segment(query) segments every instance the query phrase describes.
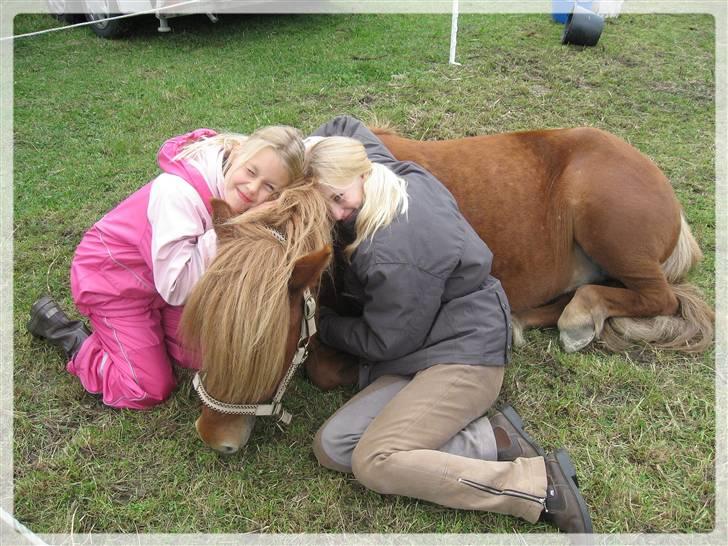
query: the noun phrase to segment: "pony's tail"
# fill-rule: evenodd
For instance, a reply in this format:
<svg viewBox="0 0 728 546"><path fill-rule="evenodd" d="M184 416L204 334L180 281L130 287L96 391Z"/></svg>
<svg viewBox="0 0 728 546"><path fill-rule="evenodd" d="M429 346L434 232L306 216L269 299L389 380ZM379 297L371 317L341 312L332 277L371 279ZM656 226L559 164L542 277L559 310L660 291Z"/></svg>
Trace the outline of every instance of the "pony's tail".
<svg viewBox="0 0 728 546"><path fill-rule="evenodd" d="M610 350L617 352L625 350L631 345L637 343L648 343L657 347L691 353L699 353L704 351L712 344L714 314L711 308L705 303L699 290L693 284L684 283L671 285L679 303L678 314L673 316L660 316L645 318L612 317L606 321L600 338Z"/></svg>
<svg viewBox="0 0 728 546"><path fill-rule="evenodd" d="M376 135L398 135L399 132L397 126L389 120L380 118L375 115L371 115L366 120L367 127Z"/></svg>
<svg viewBox="0 0 728 546"><path fill-rule="evenodd" d="M648 343L660 348L692 353L703 352L712 344L714 332L714 311L705 301L699 289L692 284L680 282L691 268L702 259L702 253L683 215L679 240L673 252L662 265L662 269L679 303L678 314L671 316L661 316L645 318L612 317L606 321L600 339L610 350L618 352L624 350L634 343Z"/></svg>
<svg viewBox="0 0 728 546"><path fill-rule="evenodd" d="M668 282L672 284L677 284L685 277L689 270L703 258L703 254L689 227L684 215L681 212L681 229L679 238L675 248L672 253L662 265L662 269Z"/></svg>

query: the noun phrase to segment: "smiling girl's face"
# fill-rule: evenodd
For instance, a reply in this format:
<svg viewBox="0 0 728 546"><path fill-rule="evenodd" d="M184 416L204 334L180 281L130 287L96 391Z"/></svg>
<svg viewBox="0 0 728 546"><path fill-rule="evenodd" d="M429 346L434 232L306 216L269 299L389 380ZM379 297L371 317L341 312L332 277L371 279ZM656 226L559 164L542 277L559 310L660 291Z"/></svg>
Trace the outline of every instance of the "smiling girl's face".
<svg viewBox="0 0 728 546"><path fill-rule="evenodd" d="M327 202L332 215L336 221L345 221L349 219L353 213L360 209L364 201L364 182L367 176L366 174L356 176L347 186L340 188L334 187L323 183L319 184L319 189L327 199Z"/></svg>
<svg viewBox="0 0 728 546"><path fill-rule="evenodd" d="M253 156L229 176L226 182L224 199L236 213L241 213L251 209L267 201L273 193L278 192L287 186L290 182L288 173L278 154L270 148L264 148Z"/></svg>

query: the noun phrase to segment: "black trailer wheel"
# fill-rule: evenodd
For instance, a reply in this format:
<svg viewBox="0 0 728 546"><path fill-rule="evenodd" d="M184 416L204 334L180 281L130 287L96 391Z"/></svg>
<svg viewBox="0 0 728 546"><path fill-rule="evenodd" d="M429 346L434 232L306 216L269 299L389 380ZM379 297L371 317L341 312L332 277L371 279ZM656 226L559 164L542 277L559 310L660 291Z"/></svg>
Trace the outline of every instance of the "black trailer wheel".
<svg viewBox="0 0 728 546"><path fill-rule="evenodd" d="M86 0L86 11L85 16L86 20L94 23L89 25L92 31L97 35L103 38L111 39L120 37L128 30L127 19L121 19L106 21L105 19L119 15L116 3L111 0Z"/></svg>

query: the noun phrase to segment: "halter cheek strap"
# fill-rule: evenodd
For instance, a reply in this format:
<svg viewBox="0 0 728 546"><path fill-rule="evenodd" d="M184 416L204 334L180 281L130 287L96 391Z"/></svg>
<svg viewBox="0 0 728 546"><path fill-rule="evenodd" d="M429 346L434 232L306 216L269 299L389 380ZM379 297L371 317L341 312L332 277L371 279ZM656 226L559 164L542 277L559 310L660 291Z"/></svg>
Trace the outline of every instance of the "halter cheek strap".
<svg viewBox="0 0 728 546"><path fill-rule="evenodd" d="M265 404L233 404L219 401L212 397L205 389L203 383L203 376L200 372L196 373L193 379L193 385L203 404L219 413L237 415L266 416L277 416L286 424L290 423L292 415L283 408L281 401L288 385L301 363L305 361L308 355L308 346L310 339L316 332L315 316L316 304L310 290L306 289L303 295L303 309L300 334L296 350L291 365L279 385L271 403ZM286 239L283 233L271 226L264 226L280 243L285 244Z"/></svg>
<svg viewBox="0 0 728 546"><path fill-rule="evenodd" d="M315 315L316 303L309 289L304 290L303 314L301 325L301 332L296 350L290 367L280 383L271 403L265 404L233 404L219 401L212 397L205 389L203 383L203 376L200 372L196 373L193 379L193 385L203 404L217 412L225 414L261 416L278 416L280 421L289 424L293 416L283 408L281 401L288 385L301 363L305 361L308 355L308 346L311 336L316 333Z"/></svg>

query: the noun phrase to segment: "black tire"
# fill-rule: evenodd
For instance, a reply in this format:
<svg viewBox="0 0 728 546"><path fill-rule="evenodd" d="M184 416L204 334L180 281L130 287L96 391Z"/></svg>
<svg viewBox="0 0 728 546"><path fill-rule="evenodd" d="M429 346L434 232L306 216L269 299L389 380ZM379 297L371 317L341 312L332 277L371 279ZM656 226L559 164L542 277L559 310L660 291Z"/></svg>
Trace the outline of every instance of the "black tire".
<svg viewBox="0 0 728 546"><path fill-rule="evenodd" d="M118 20L112 21L105 21L101 23L96 23L89 26L91 29L97 36L108 39L112 39L122 37L127 32L128 27ZM96 14L86 14L86 19L90 21L97 20L92 17ZM110 16L119 15L117 14L111 14Z"/></svg>
<svg viewBox="0 0 728 546"><path fill-rule="evenodd" d="M103 20L120 15L116 3L112 1L104 2L105 7L104 11L92 13L90 9L87 9L85 15L86 20L90 22L99 21L89 25L91 29L97 36L108 39L114 39L122 36L128 31L127 19L120 19L108 21Z"/></svg>

